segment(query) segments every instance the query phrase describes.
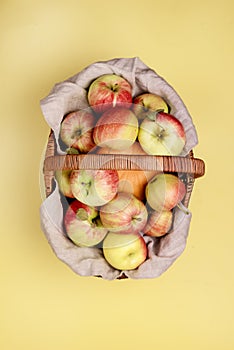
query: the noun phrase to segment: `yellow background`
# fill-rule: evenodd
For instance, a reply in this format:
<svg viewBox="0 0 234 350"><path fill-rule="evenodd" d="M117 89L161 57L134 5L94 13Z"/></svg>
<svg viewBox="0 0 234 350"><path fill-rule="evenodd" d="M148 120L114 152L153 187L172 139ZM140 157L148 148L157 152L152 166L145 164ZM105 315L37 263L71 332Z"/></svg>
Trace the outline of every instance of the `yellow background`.
<svg viewBox="0 0 234 350"><path fill-rule="evenodd" d="M59 0L55 1L5 0L0 5L0 42L1 46L0 67L1 124L0 131L2 148L1 165L1 228L0 341L0 350L85 349L133 349L228 350L234 348L234 285L233 178L234 174L233 149L234 110L233 105L233 67L234 55L233 38L234 34L233 1L198 1L167 0L159 1ZM206 176L196 180L190 204L193 215L186 250L167 272L157 279L145 280L104 281L100 279L80 277L74 273L54 255L40 227L39 209L41 202L39 183L39 166L49 130L40 110L39 101L48 94L54 84L75 74L94 61L139 56L142 61L166 79L179 93L192 115L199 137L199 144L194 151L196 156L206 161Z"/></svg>

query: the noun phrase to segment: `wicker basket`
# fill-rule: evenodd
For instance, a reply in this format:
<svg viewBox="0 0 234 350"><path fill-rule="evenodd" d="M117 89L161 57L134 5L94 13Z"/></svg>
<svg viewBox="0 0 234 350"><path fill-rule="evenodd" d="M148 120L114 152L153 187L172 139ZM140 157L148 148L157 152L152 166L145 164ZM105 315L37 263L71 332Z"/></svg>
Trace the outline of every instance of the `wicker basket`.
<svg viewBox="0 0 234 350"><path fill-rule="evenodd" d="M204 175L205 171L205 163L200 159L194 158L193 151L198 142L195 128L188 110L175 90L160 76L137 57L132 58L117 58L106 61L101 61L93 63L80 72L60 83L55 84L49 95L41 101L42 112L51 130L42 164L43 169L42 178L44 185L44 195L48 198L42 203L41 214L41 223L47 238L57 256L79 274L86 275L90 273L95 276L102 274L103 278L111 279L116 277L116 271L103 270L106 266L102 265L103 259L98 260L100 251L93 249L91 255L86 259L92 259L96 268L90 272L81 270L85 264L79 264L76 259L79 248L69 244L62 225L62 216L70 200L64 201L60 196L55 178L55 170L99 169L127 171L136 171L173 173L179 176L186 186L186 193L181 204L188 207L195 179ZM84 109L90 107L87 103L87 88L98 76L109 73L119 75L125 78L132 85L132 97L138 96L146 91L162 96L169 105L171 114L175 116L184 125L186 136L186 144L180 156L163 156L116 154L99 154L92 152L85 154L65 154L61 147L59 136L61 122L64 116L71 111ZM139 278L143 276L158 276L168 268L184 249L189 228L191 213L185 214L176 207L174 218L183 220L182 230L178 232L179 228L177 221L177 234L171 236L171 232L158 240L154 240L147 236L146 240L149 247L148 252L153 254L146 262L132 273L127 273L128 277ZM158 241L162 255L153 252ZM121 276L117 279L125 277L123 270ZM83 257L81 252L78 258ZM54 218L54 223L49 219ZM153 274L147 273L153 270ZM84 249L82 253L86 254ZM60 198L61 202L57 203Z"/></svg>

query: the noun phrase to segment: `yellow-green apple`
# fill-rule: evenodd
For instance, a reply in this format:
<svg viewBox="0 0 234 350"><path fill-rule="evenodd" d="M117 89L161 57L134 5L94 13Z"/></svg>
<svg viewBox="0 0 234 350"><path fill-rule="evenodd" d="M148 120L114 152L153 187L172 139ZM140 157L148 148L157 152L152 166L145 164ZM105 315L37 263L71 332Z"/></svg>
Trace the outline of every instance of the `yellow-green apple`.
<svg viewBox="0 0 234 350"><path fill-rule="evenodd" d="M57 170L55 173L55 177L58 183L59 188L61 193L65 196L70 198L74 198L74 196L71 190L70 179L70 177L72 170Z"/></svg>
<svg viewBox="0 0 234 350"><path fill-rule="evenodd" d="M111 107L115 107L119 105L124 106L125 104L129 105L132 101L132 88L130 84L126 79L121 76L114 74L104 74L93 81L90 85L88 91L88 101L93 110L98 113L102 113Z"/></svg>
<svg viewBox="0 0 234 350"><path fill-rule="evenodd" d="M76 199L90 206L101 206L105 204L111 200L116 195L118 188L118 180L119 182L118 174L116 170L85 170L81 169L79 170L73 170L71 174L70 180L72 193Z"/></svg>
<svg viewBox="0 0 234 350"><path fill-rule="evenodd" d="M64 143L66 145L71 148L76 149L81 153L87 153L95 147L92 134L95 123L95 119L91 111L87 110L81 110L75 111L67 114L61 124L60 131L60 135L61 139Z"/></svg>
<svg viewBox="0 0 234 350"><path fill-rule="evenodd" d="M116 150L123 150L129 148L135 141L137 137L138 133L138 122L137 118L133 112L129 109L120 107L115 107L117 108L112 108L103 113L97 122L94 128L93 135L94 140L97 146L102 147L107 147Z"/></svg>
<svg viewBox="0 0 234 350"><path fill-rule="evenodd" d="M134 196L143 201L145 200L145 188L147 184L152 177L156 175L157 171L148 171L141 169L143 170L117 170L119 178L118 192L125 192L132 193ZM146 152L142 148L139 143L140 142L135 141L130 147L124 150L119 150L121 151L111 149L106 147L101 148L97 147L96 154L115 154L138 155L146 155Z"/></svg>
<svg viewBox="0 0 234 350"><path fill-rule="evenodd" d="M121 234L109 232L104 239L103 244L103 253L106 260L110 265L116 269L121 270L131 270L135 269L141 265L145 261L147 257L147 247L145 242L141 234L137 233L131 233Z"/></svg>
<svg viewBox="0 0 234 350"><path fill-rule="evenodd" d="M69 206L65 213L64 220L64 224L66 232L69 238L77 245L83 247L88 247L97 246L104 238L107 234L108 230L103 227L100 220L98 210L92 207L86 205L76 200L74 200Z"/></svg>
<svg viewBox="0 0 234 350"><path fill-rule="evenodd" d="M144 203L131 194L123 192L119 192L114 198L105 205L100 208L100 216L103 226L107 228L112 232L125 233L129 233L138 232L142 230L146 224L148 216L148 213Z"/></svg>
<svg viewBox="0 0 234 350"><path fill-rule="evenodd" d="M184 183L179 179L179 177L173 174L168 174L160 173L162 174L157 174L154 178L150 180L146 187L146 197L147 201L151 208L159 212L163 210L170 210L177 206L181 202L185 195L186 191L186 187Z"/></svg>
<svg viewBox="0 0 234 350"><path fill-rule="evenodd" d="M164 99L160 96L156 94L150 93L144 93L140 95L139 95L133 99L133 102L132 109L136 115L139 119L143 119L146 117L155 119L155 112L159 110L161 110L167 113L169 112L168 105Z"/></svg>
<svg viewBox="0 0 234 350"><path fill-rule="evenodd" d="M150 214L146 225L143 230L144 234L154 237L160 237L166 234L170 229L172 225L173 217L173 212L170 210L165 210L158 212L159 211L154 211Z"/></svg>
<svg viewBox="0 0 234 350"><path fill-rule="evenodd" d="M139 130L138 139L142 147L146 153L153 155L168 155L175 156L179 155L182 151L184 147L186 141L186 137L183 125L179 120L172 115L164 112L155 113L155 120L150 120L149 118L145 118L140 125Z"/></svg>

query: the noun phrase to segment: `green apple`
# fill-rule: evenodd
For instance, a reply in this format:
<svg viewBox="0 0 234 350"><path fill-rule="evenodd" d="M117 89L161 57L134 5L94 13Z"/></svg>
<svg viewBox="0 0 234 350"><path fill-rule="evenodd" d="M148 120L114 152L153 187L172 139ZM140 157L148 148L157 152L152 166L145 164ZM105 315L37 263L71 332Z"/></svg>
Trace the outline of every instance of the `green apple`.
<svg viewBox="0 0 234 350"><path fill-rule="evenodd" d="M143 119L147 117L151 119L152 115L154 116L156 111L161 110L167 113L169 112L169 109L167 104L165 100L160 96L156 94L150 93L144 93L140 95L139 95L133 99L133 104L132 109L138 118L139 119Z"/></svg>
<svg viewBox="0 0 234 350"><path fill-rule="evenodd" d="M146 187L146 197L147 201L151 208L159 212L163 210L170 210L177 206L181 202L185 195L186 191L186 187L184 183L175 175L171 174L166 174L162 173L157 175L152 179L149 182Z"/></svg>
<svg viewBox="0 0 234 350"><path fill-rule="evenodd" d="M74 196L71 190L70 179L71 174L72 170L57 170L55 173L55 177L58 183L59 189L61 193L65 196L70 198L74 198Z"/></svg>
<svg viewBox="0 0 234 350"><path fill-rule="evenodd" d="M103 244L103 253L105 258L110 265L115 268L119 270L131 270L135 269L145 261L147 256L147 247L145 242L142 236L138 233L131 233L121 234L117 233L109 232L104 239Z"/></svg>
<svg viewBox="0 0 234 350"><path fill-rule="evenodd" d="M147 118L143 120L139 128L138 139L143 149L147 154L154 155L164 155L175 156L179 155L182 151L184 147L186 141L186 137L183 125L179 120L172 115L162 112L158 112L160 113L155 113L155 120L151 120Z"/></svg>

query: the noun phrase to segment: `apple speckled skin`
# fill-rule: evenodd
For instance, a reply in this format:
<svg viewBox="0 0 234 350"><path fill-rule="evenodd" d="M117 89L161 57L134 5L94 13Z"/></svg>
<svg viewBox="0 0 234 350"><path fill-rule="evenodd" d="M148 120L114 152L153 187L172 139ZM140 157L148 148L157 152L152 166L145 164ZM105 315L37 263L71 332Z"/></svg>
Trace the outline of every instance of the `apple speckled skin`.
<svg viewBox="0 0 234 350"><path fill-rule="evenodd" d="M62 123L61 122L60 134L61 140L69 147L76 149L81 153L87 153L93 149L95 145L93 138L93 130L95 123L95 119L92 113L88 110L81 110L75 111L70 113L66 115Z"/></svg>
<svg viewBox="0 0 234 350"><path fill-rule="evenodd" d="M116 170L73 170L70 177L71 189L73 194L76 199L88 205L93 206L101 206L105 204L111 200L116 194L118 190L118 185L119 179L118 174Z"/></svg>
<svg viewBox="0 0 234 350"><path fill-rule="evenodd" d="M69 206L65 214L64 219L64 225L68 236L73 242L75 244L81 247L91 247L96 245L102 241L107 234L108 230L103 227L100 221L98 213L96 209L78 201L74 200Z"/></svg>
<svg viewBox="0 0 234 350"><path fill-rule="evenodd" d="M131 104L132 100L132 88L130 84L127 80L120 76L113 74L106 74L99 77L92 82L89 87L88 94L88 100L89 104L96 113L104 113L107 109L121 105L122 106Z"/></svg>
<svg viewBox="0 0 234 350"><path fill-rule="evenodd" d="M93 137L95 142L97 146L102 147L107 147L116 150L123 150L129 148L135 141L137 137L138 133L138 121L134 113L129 109L121 107L115 107L117 108L112 108L107 111L100 117L95 126L93 133Z"/></svg>
<svg viewBox="0 0 234 350"><path fill-rule="evenodd" d="M149 216L149 218L147 224L144 228L143 230L144 234L145 234L152 237L160 237L168 233L171 228L173 219L173 212L168 210L163 210L159 212L157 211L153 211Z"/></svg>
<svg viewBox="0 0 234 350"><path fill-rule="evenodd" d="M113 199L100 209L100 217L104 227L108 228L109 231L121 233L131 233L138 232L142 230L146 224L148 216L147 210L143 202L137 199L134 195L124 192L119 192Z"/></svg>
<svg viewBox="0 0 234 350"><path fill-rule="evenodd" d="M186 137L183 125L179 120L172 115L164 112L160 112L155 115L155 120L150 120L149 118L145 118L142 122L140 126L138 135L138 139L141 145L145 152L151 155L162 155L175 156L180 155L184 147L186 141Z"/></svg>

